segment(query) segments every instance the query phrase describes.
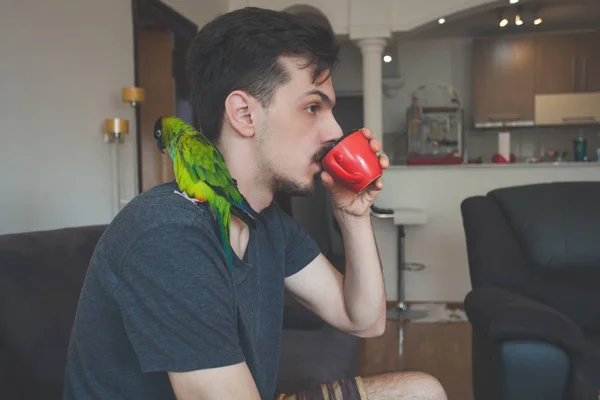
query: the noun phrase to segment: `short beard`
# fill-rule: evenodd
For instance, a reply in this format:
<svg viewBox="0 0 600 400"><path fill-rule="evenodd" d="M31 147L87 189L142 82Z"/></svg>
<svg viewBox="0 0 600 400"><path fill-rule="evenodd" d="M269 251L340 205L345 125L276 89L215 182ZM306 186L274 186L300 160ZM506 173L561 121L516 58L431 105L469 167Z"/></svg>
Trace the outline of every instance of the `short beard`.
<svg viewBox="0 0 600 400"><path fill-rule="evenodd" d="M315 181L318 173L310 184L302 184L298 182L287 177L281 176L277 176L273 177L273 188L272 186L273 193L280 192L284 193L290 196L296 196L303 197L312 196L315 191Z"/></svg>

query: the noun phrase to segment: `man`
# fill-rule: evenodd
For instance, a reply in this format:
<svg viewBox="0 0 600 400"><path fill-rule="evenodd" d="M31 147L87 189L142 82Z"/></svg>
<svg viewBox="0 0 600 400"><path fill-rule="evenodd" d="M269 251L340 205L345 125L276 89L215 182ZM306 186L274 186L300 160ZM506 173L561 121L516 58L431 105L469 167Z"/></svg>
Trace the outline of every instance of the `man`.
<svg viewBox="0 0 600 400"><path fill-rule="evenodd" d="M114 399L273 399L280 343L284 288L329 324L341 330L362 337L380 336L385 326L385 298L381 267L370 223L369 208L383 186L380 179L359 196L340 187L318 164L319 157L342 133L332 113L335 97L329 74L337 59L338 48L332 31L289 14L253 8L248 8L221 15L201 30L189 50L194 105L203 132L220 148L229 170L252 207L266 220L253 231L237 218L232 218L231 241L234 252L235 275L230 274L212 215L203 204L197 205L180 195L175 182L160 185L138 196L114 219L99 242L84 283L71 338L66 378L65 399L85 398ZM319 173L324 185L331 191L335 214L344 239L347 262L345 278L321 255L315 242L273 202L274 193L280 190L292 194L309 194ZM428 375L415 373L343 380L339 384L351 390L353 398L384 399L446 399L438 382ZM316 399L320 390L308 390L303 396ZM372 151L381 151L381 143L371 139ZM387 169L389 161L383 154L379 161ZM369 139L373 134L364 128L363 133Z"/></svg>

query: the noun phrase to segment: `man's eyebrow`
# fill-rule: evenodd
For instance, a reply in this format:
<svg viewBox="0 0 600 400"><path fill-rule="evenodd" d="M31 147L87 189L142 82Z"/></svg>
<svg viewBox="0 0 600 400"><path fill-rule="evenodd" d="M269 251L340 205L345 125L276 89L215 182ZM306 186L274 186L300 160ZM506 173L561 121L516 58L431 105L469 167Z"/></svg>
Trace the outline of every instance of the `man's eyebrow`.
<svg viewBox="0 0 600 400"><path fill-rule="evenodd" d="M320 90L316 89L315 89L305 93L305 96L314 95L318 95L322 100L325 103L331 108L333 108L335 104L335 102L326 94Z"/></svg>

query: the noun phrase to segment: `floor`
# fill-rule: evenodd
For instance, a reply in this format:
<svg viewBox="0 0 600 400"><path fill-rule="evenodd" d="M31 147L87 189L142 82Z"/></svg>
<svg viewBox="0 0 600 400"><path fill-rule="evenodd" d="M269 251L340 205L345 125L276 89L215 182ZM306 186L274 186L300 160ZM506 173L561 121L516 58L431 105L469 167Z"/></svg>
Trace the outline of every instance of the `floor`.
<svg viewBox="0 0 600 400"><path fill-rule="evenodd" d="M443 385L448 395L448 400L473 400L471 374L471 328L469 323L464 321L452 322L402 322L388 320L385 333L380 337L363 340L360 354L360 375L365 376L394 371L415 370L426 372L436 377ZM402 346L399 344L402 336Z"/></svg>

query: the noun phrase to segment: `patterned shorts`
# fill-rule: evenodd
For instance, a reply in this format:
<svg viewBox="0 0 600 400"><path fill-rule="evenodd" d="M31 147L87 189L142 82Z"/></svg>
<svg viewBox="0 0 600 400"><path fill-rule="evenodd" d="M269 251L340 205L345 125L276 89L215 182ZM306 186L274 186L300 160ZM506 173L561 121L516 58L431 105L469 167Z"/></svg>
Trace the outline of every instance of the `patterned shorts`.
<svg viewBox="0 0 600 400"><path fill-rule="evenodd" d="M277 400L368 400L363 385L362 379L359 376L351 379L344 379L332 382L327 384L323 384L295 394L289 395L282 394L277 397Z"/></svg>

